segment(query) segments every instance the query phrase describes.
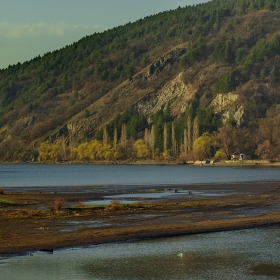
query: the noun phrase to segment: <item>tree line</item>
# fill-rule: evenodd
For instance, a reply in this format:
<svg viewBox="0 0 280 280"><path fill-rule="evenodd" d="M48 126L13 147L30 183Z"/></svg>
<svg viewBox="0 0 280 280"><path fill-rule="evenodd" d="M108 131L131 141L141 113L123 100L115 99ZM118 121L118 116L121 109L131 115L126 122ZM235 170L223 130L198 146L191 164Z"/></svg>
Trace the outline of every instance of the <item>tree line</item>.
<svg viewBox="0 0 280 280"><path fill-rule="evenodd" d="M248 127L239 127L234 119L229 119L223 124L211 108L200 107L195 115L190 108L175 118L170 115L170 110L168 109L158 111L149 123L147 118L143 114L139 114L134 110L128 111L121 116L119 115L112 121L97 132L95 138L89 141L70 148L65 139L58 139L54 143L44 142L38 147L38 161L46 162L47 161L113 161L134 159L143 160L149 159L154 160L175 160L178 162L184 162L201 159L210 159L221 160L230 159L232 154L236 152L249 155L253 158L272 160L279 160L280 154L280 118L271 118L261 119L255 124Z"/></svg>

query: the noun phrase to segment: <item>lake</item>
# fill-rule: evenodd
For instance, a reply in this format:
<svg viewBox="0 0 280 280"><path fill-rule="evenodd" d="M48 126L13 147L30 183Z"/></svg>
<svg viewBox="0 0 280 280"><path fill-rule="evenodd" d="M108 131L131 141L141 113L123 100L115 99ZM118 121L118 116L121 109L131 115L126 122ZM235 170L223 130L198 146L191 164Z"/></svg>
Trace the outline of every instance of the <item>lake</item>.
<svg viewBox="0 0 280 280"><path fill-rule="evenodd" d="M52 254L44 253L35 253L28 255L5 259L0 259L0 265L1 279L18 280L58 280L62 279L73 280L89 279L108 280L113 279L117 280L134 279L212 279L280 279L280 227L264 228L234 231L213 233L147 241L107 244L83 248L76 248L56 251Z"/></svg>
<svg viewBox="0 0 280 280"><path fill-rule="evenodd" d="M280 181L280 169L271 167L258 167L254 166L246 167L192 166L162 165L164 166L154 165L81 165L23 164L0 164L0 186L9 187L27 187L62 186L99 186L110 185L114 186L143 185L180 185L206 183L242 182L261 181Z"/></svg>

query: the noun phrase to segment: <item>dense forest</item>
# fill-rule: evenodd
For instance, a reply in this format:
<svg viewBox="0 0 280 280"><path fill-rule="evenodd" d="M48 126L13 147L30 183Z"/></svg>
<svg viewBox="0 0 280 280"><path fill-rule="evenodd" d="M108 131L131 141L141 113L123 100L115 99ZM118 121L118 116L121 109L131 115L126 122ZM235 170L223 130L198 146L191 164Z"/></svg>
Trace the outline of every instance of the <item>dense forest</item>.
<svg viewBox="0 0 280 280"><path fill-rule="evenodd" d="M30 61L0 70L0 161L15 161L114 160L135 158L164 160L175 159L182 162L203 158L227 159L235 152L246 153L252 157L273 160L279 159L280 153L280 105L279 83L280 49L280 0L215 0L193 6L179 7L175 10L163 12L101 33L96 33L62 49L37 57ZM172 102L167 98L164 105L160 110L147 114L139 109L139 101L149 94L157 94L171 81L181 74L185 85L191 85L196 89L182 111L172 109ZM219 94L223 95L233 91L238 97L236 105L245 109L241 121L233 117L223 118L212 103L213 99ZM174 59L166 58L161 70L159 58L178 48L185 50ZM129 99L119 87L131 86ZM101 105L105 108L96 118L97 112L93 108ZM112 101L106 105L104 101L109 95ZM113 97L117 90L122 91L118 97ZM72 129L75 125L80 128ZM122 108L121 103L127 106ZM203 80L203 75L208 77Z"/></svg>

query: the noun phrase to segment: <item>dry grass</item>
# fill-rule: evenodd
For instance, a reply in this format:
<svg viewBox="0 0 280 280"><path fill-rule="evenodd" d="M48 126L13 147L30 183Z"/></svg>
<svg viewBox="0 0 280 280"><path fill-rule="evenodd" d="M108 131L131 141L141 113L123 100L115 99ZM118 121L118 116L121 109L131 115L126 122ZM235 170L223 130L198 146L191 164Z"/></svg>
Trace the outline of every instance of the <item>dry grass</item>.
<svg viewBox="0 0 280 280"><path fill-rule="evenodd" d="M119 209L120 205L119 199L114 198L113 200L112 198L111 204L105 207L105 210L111 210L115 211Z"/></svg>
<svg viewBox="0 0 280 280"><path fill-rule="evenodd" d="M65 204L66 204L65 200L61 198L55 198L51 206L51 210L56 211L60 211L64 209L65 208Z"/></svg>
<svg viewBox="0 0 280 280"><path fill-rule="evenodd" d="M111 203L111 209L113 210L117 210L118 209L120 205L120 201L118 199L114 198Z"/></svg>
<svg viewBox="0 0 280 280"><path fill-rule="evenodd" d="M153 203L154 207L159 208L164 208L168 206L168 203L163 201L157 201L159 202L155 202Z"/></svg>
<svg viewBox="0 0 280 280"><path fill-rule="evenodd" d="M149 202L148 198L142 197L144 198L139 198L137 201L137 207L141 208L148 204Z"/></svg>
<svg viewBox="0 0 280 280"><path fill-rule="evenodd" d="M85 205L83 201L79 200L78 202L78 206L79 208L83 208Z"/></svg>
<svg viewBox="0 0 280 280"><path fill-rule="evenodd" d="M39 210L22 209L21 209L17 210L16 210L13 212L14 216L15 216L19 217L18 216L22 217L20 216L29 217L36 217L41 215L41 211Z"/></svg>

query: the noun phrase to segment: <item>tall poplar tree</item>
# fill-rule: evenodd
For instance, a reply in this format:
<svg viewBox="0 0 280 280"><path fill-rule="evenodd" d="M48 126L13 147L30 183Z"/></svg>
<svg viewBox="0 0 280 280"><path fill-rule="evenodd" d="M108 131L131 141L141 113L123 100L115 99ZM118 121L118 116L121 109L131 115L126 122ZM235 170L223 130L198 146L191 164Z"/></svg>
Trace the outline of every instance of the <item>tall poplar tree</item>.
<svg viewBox="0 0 280 280"><path fill-rule="evenodd" d="M124 150L125 155L126 154L127 142L127 128L126 124L122 124L121 131L121 145Z"/></svg>
<svg viewBox="0 0 280 280"><path fill-rule="evenodd" d="M103 145L104 147L107 146L108 142L108 137L107 126L104 126L103 131Z"/></svg>
<svg viewBox="0 0 280 280"><path fill-rule="evenodd" d="M195 141L199 136L199 123L197 115L194 119L193 126L193 142L192 140L193 144Z"/></svg>
<svg viewBox="0 0 280 280"><path fill-rule="evenodd" d="M164 153L167 149L168 134L167 124L165 121L164 126L164 143L163 147L164 145L163 149Z"/></svg>
<svg viewBox="0 0 280 280"><path fill-rule="evenodd" d="M187 152L189 153L192 149L192 121L190 116L189 115L187 122L187 127L188 131L187 136Z"/></svg>

